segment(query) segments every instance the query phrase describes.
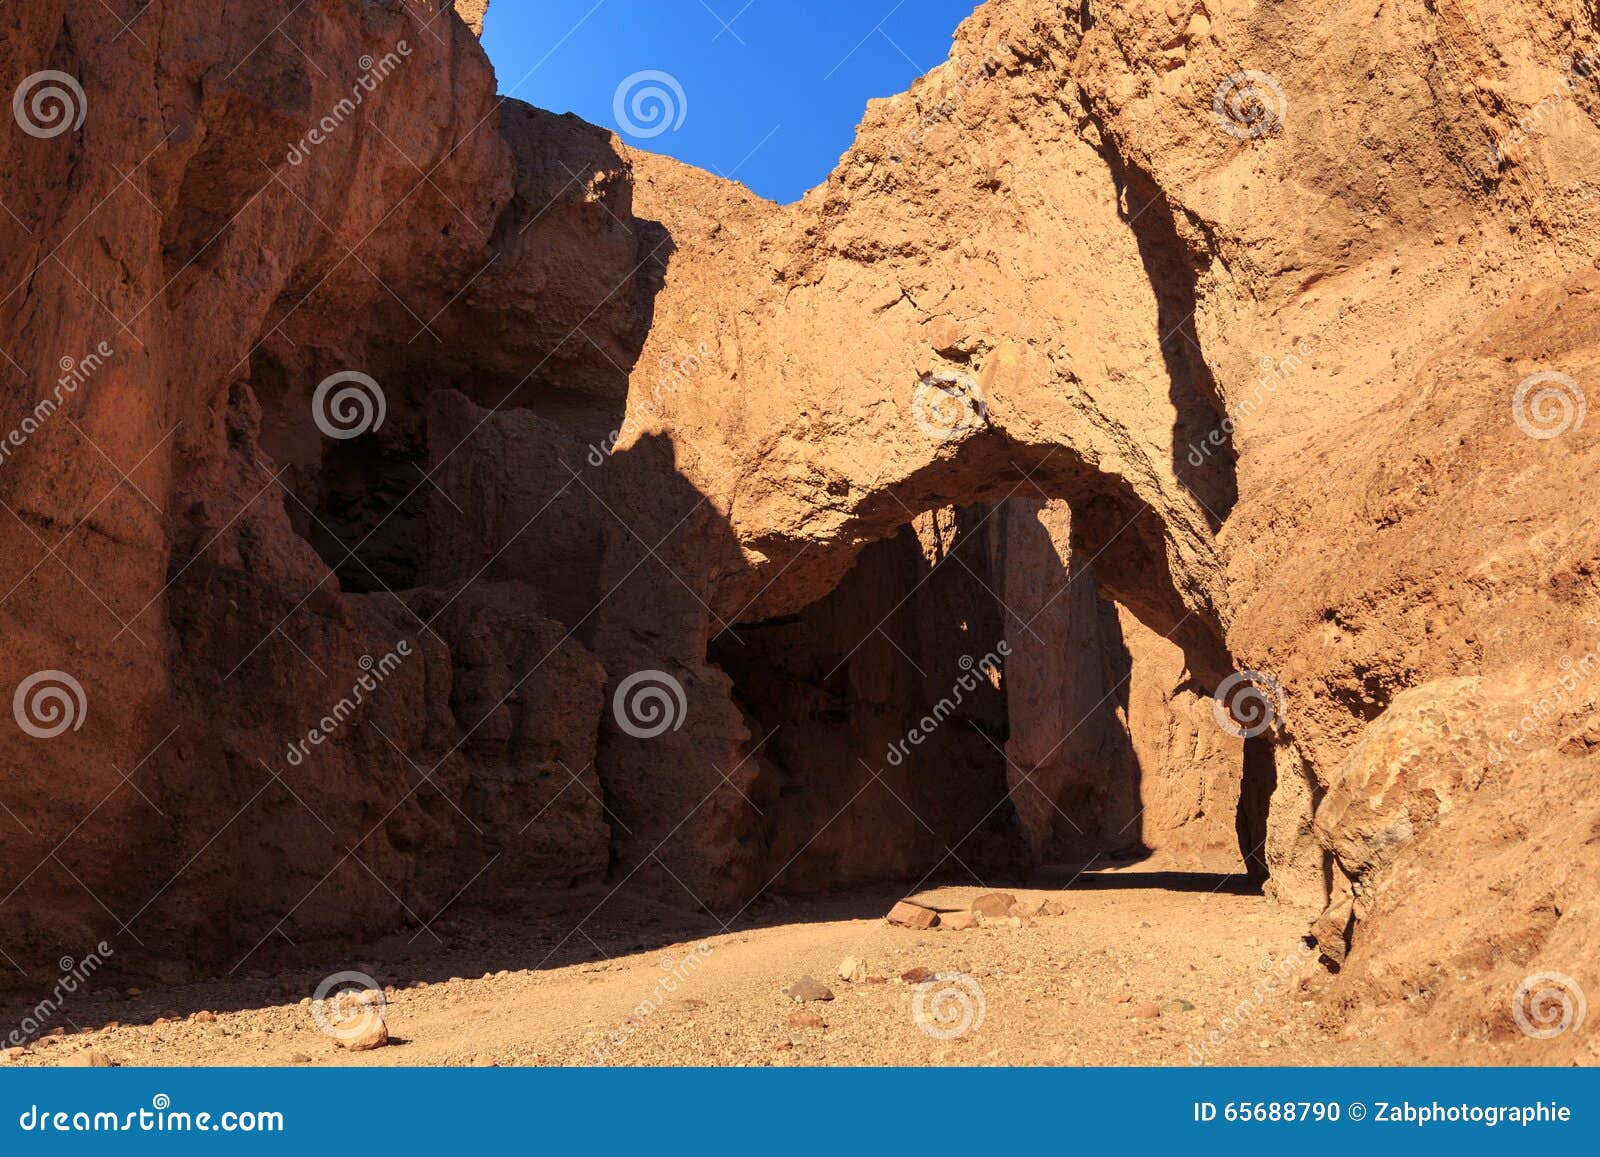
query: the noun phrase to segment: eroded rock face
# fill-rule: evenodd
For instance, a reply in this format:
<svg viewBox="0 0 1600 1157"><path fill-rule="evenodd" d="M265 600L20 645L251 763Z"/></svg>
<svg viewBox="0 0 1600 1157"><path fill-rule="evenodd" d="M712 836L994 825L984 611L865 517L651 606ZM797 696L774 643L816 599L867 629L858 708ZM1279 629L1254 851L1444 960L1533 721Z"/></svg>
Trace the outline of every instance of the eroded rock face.
<svg viewBox="0 0 1600 1157"><path fill-rule="evenodd" d="M6 688L61 689L72 726L7 726L2 797L10 827L1 852L6 951L23 969L109 938L133 962L225 970L271 944L364 934L432 920L473 873L518 880L505 897L600 880L610 860L593 767L604 674L587 651L516 585L478 586L466 595L427 589L413 538L426 442L418 400L424 379L465 372L461 363L400 350L445 342L425 326L491 259L533 281L573 243L603 250L605 208L577 186L551 201L537 173L517 173L517 125L502 135L492 73L476 43L448 9L401 3L249 13L189 7L154 20L126 35L113 14L42 2L0 15L0 55L10 86L44 69L68 73L82 89L80 128L29 133L14 116L4 135L4 426L12 432L3 466ZM355 369L386 383L386 420L362 440L324 434L310 406L319 381ZM632 297L624 310L597 313L594 340L636 350L642 326ZM492 688L521 680L505 728ZM615 370L574 387L621 394ZM579 162L603 134L574 128ZM495 312L493 272L477 281ZM25 695L16 715L51 707Z"/></svg>
<svg viewBox="0 0 1600 1157"><path fill-rule="evenodd" d="M489 0L455 0L454 7L456 11L474 34L481 36L484 29L484 22L489 6Z"/></svg>
<svg viewBox="0 0 1600 1157"><path fill-rule="evenodd" d="M303 7L288 15L184 8L130 39L108 9L41 0L0 7L5 82L58 70L82 86L83 123L58 134L7 129L0 144L0 420L13 431L0 461L3 687L54 678L75 718L0 729L4 951L26 965L114 935L132 957L231 968L267 946L426 924L452 903L534 904L610 874L730 917L762 892L941 871L953 845L988 872L1130 847L1219 849L1235 837L1283 901L1324 909L1316 933L1356 1000L1404 997L1460 1034L1515 1039L1506 999L1523 972L1593 961L1594 672L1600 545L1579 499L1594 471L1594 424L1576 420L1600 367L1592 234L1600 206L1595 82L1576 67L1598 29L1551 0L1433 10L1302 0L1261 9L990 0L960 30L952 59L900 97L875 103L833 177L793 207L622 144L598 128L495 99L493 73L468 28L445 3ZM1283 692L1270 727L1242 741L1216 726L1210 695L1236 669L1263 673ZM618 707L650 678L666 725ZM1258 125L1226 97L1244 84L1276 115Z"/></svg>

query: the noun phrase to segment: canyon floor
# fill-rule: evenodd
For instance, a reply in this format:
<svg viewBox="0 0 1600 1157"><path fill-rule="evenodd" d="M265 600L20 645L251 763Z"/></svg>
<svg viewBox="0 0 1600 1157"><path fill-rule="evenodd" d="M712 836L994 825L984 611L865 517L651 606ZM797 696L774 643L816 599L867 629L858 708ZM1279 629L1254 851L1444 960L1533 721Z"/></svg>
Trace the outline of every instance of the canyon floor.
<svg viewBox="0 0 1600 1157"><path fill-rule="evenodd" d="M220 1065L1076 1065L1193 1064L1198 1056L1207 1064L1392 1064L1408 1059L1381 1032L1337 1031L1321 1023L1310 992L1327 974L1303 948L1304 918L1250 891L1241 876L1197 866L1147 862L1110 868L1051 869L1008 891L1021 900L1054 900L1063 914L924 933L887 925L882 915L899 895L892 888L856 891L813 902L762 902L724 932L718 922L687 929L681 914L615 896L574 931L571 915L511 926L458 917L376 947L366 959L268 973L256 957L230 981L78 998L63 1010L76 1023L59 1036L37 1039L13 1065ZM368 972L387 988L388 1046L365 1052L346 1052L314 1022L309 996L324 975L346 968ZM915 893L917 902L944 910L963 909L989 888L942 886ZM797 1003L784 990L807 975L833 992L832 1000ZM922 1000L926 1032L916 1019L921 970L936 974ZM840 979L839 965L850 956L865 965L856 982ZM1282 982L1262 988L1270 969ZM1230 1019L1247 1007L1242 1027Z"/></svg>

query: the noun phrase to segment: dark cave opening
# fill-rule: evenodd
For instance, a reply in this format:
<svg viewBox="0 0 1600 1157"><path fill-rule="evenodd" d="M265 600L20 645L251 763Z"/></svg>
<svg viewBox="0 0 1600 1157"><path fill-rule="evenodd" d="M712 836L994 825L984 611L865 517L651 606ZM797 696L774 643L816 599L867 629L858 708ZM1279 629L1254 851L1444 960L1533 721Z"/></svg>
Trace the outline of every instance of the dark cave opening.
<svg viewBox="0 0 1600 1157"><path fill-rule="evenodd" d="M387 438L377 432L346 440L327 440L317 478L312 517L304 514L301 532L336 575L343 591L355 593L407 590L421 585L428 506L435 496L419 462L423 453L402 436Z"/></svg>
<svg viewBox="0 0 1600 1157"><path fill-rule="evenodd" d="M1139 625L1098 587L1088 559L1072 545L1066 503L1012 499L999 504L939 509L866 549L832 593L797 613L737 625L712 639L708 656L728 677L760 750L761 772L751 792L777 891L809 892L885 879L933 879L990 884L1019 879L1041 863L1123 862L1148 857L1147 830L1203 827L1221 854L1230 852L1234 827L1259 858L1271 785L1245 771L1238 742L1215 730L1204 800L1169 818L1183 792L1198 793L1199 773L1187 767L1180 778L1148 740L1180 724L1214 728L1208 700L1187 688L1176 646L1161 657L1177 666L1144 673L1138 712L1134 712L1135 657L1125 633ZM1146 632L1137 647L1143 657L1159 637ZM1163 686L1169 697L1151 705L1149 686Z"/></svg>
<svg viewBox="0 0 1600 1157"><path fill-rule="evenodd" d="M940 513L866 549L834 592L795 615L737 626L712 640L708 657L733 679L735 697L760 735L772 735L751 797L763 813L761 826L778 890L806 891L915 876L933 869L986 878L1014 875L1029 863L1025 841L1009 797L1005 751L1010 732L1003 683L1005 617L996 602L973 597L989 567L982 533L962 533L981 521L981 507ZM954 566L932 565L948 553Z"/></svg>
<svg viewBox="0 0 1600 1157"><path fill-rule="evenodd" d="M256 430L263 457L254 464L264 477L276 476L289 523L334 573L343 592L407 591L425 583L431 503L449 501L426 473L428 460L426 391L405 380L380 383L364 373L331 370L315 358L316 369L283 360L275 350L263 346L252 358L251 384L229 398L235 423ZM306 382L322 383L308 391Z"/></svg>

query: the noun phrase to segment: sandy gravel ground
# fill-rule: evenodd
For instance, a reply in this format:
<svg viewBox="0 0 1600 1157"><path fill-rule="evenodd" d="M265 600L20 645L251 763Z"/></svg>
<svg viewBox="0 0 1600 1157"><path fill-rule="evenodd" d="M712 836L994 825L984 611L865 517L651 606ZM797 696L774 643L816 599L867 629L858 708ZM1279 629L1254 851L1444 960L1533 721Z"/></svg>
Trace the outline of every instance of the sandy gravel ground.
<svg viewBox="0 0 1600 1157"><path fill-rule="evenodd" d="M5 1063L27 1065L885 1065L1388 1064L1404 1060L1381 1039L1321 1025L1308 986L1321 982L1322 970L1302 947L1305 918L1245 892L1229 876L1157 871L1147 867L1090 873L1063 891L1065 877L1007 890L1022 901L1054 900L1064 914L994 921L966 930L910 931L881 919L898 894L882 889L812 902L764 904L749 926L676 935L666 910L610 904L574 933L572 916L510 927L462 919L436 929L445 943L399 937L364 958L157 991L88 993L61 1011L62 1035L39 1038ZM387 1047L349 1052L318 1025L310 998L322 977L344 970L366 972L385 986ZM919 892L918 902L940 909L964 909L984 889L946 887ZM797 1003L784 990L807 975L832 992L832 1000ZM841 978L838 967L851 956L862 964L853 981Z"/></svg>

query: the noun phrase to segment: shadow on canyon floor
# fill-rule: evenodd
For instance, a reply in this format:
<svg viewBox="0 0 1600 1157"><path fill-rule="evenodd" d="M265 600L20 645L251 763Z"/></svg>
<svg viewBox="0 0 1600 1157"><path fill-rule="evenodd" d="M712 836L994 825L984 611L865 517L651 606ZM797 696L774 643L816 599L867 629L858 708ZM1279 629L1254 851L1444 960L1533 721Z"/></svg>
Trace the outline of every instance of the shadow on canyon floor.
<svg viewBox="0 0 1600 1157"><path fill-rule="evenodd" d="M114 959L46 1017L37 1005L8 1001L0 1007L0 1027L10 1028L36 1017L40 1029L24 1035L30 1040L59 1027L73 1033L107 1024L142 1025L204 1011L219 1013L302 1002L326 979L340 973L363 972L384 986L402 990L507 972L540 972L578 966L603 967L609 960L660 952L663 969L690 956L705 938L794 925L879 921L893 903L906 896L905 885L880 884L828 895L805 897L766 896L730 923L599 888L568 897L572 910L523 920L470 909L437 925L438 943L428 931L406 929L372 945L359 959L346 948L308 944L262 951L249 970L231 977L162 986L118 970ZM1050 865L1008 886L1034 891L1127 890L1260 895L1243 875L1217 871L1133 870L1136 860L1126 857L1114 863L1102 859L1098 865ZM942 911L960 910L960 904L949 899L951 889L973 890L972 882L951 876L927 882L911 895ZM908 941L931 934L906 931ZM585 913L575 926L573 912Z"/></svg>

